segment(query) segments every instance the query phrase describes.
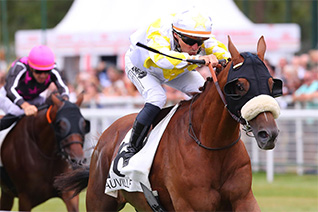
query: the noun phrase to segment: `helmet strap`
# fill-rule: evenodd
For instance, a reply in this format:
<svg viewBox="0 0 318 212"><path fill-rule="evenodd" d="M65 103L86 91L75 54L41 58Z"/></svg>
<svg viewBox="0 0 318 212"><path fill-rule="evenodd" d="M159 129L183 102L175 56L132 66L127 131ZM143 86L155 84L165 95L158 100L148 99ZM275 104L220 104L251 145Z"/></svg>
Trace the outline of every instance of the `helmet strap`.
<svg viewBox="0 0 318 212"><path fill-rule="evenodd" d="M174 34L175 33L173 29L172 31L174 40L174 50L179 51L177 52L182 52L181 49L180 45Z"/></svg>

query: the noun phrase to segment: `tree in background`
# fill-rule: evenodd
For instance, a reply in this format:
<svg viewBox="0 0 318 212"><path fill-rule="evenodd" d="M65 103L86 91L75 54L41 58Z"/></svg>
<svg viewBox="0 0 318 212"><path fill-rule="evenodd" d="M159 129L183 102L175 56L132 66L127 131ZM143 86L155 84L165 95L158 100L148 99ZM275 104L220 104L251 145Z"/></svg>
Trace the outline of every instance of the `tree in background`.
<svg viewBox="0 0 318 212"><path fill-rule="evenodd" d="M14 49L13 48L14 44L14 35L17 30L28 29L42 29L42 16L41 11L43 2L45 2L46 10L47 14L46 23L46 28L54 28L63 18L68 11L72 4L74 0L0 0L0 6L1 8L0 13L4 9L6 10L7 18L7 28L8 32L2 32L3 21L3 17L4 16L0 15L0 31L1 29L0 38L0 49L4 48L4 33L7 33L9 39L10 49ZM15 57L12 50L10 55L11 61ZM6 8L2 8L5 6Z"/></svg>
<svg viewBox="0 0 318 212"><path fill-rule="evenodd" d="M307 52L317 44L312 44L313 36L317 36L317 32L313 32L317 30L317 19L313 18L313 14L317 15L318 8L317 5L317 0L233 0L237 5L252 22L257 23L296 23L300 25L301 31L301 48L300 52ZM312 26L316 24L316 29Z"/></svg>

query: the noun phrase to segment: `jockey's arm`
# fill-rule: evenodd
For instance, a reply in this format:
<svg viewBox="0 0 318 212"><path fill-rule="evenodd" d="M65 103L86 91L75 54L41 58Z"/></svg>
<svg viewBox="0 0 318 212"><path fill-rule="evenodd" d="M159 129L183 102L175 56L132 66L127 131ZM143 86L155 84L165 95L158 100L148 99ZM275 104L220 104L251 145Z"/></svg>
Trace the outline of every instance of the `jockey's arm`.
<svg viewBox="0 0 318 212"><path fill-rule="evenodd" d="M213 37L204 42L206 54L208 55L212 54L215 55L218 60L225 59L228 61L228 60L231 56L226 47L224 44L217 40Z"/></svg>

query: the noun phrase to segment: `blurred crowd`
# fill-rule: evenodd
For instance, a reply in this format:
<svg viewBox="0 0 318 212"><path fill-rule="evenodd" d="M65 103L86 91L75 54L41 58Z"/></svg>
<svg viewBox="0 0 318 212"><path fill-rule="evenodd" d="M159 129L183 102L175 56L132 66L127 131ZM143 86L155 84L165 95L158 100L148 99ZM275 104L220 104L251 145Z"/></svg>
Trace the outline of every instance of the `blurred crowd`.
<svg viewBox="0 0 318 212"><path fill-rule="evenodd" d="M290 107L294 108L296 104L297 105L302 108L313 109L318 109L318 49L314 49L306 53L300 55L296 55L292 57L290 61L285 58L280 58L277 66L272 66L270 62L266 61L265 63L267 66L273 77L283 79L283 96L291 98L284 98L285 101L280 101L282 108Z"/></svg>
<svg viewBox="0 0 318 212"><path fill-rule="evenodd" d="M306 53L294 56L290 59L284 58L280 58L277 65L272 65L271 61L265 59L265 64L273 77L278 78L283 80L283 96L277 99L282 108L293 108L297 105L302 108L314 109L318 109L318 50L314 49ZM76 77L75 84L67 83L70 90L70 97L75 100L79 93L84 91L84 101L82 106L87 108L94 107L100 108L104 106L104 101L102 99L116 97L140 97L139 93L131 82L127 77L124 71L112 64L101 60L96 67L90 71L80 71ZM171 105L175 104L181 100L189 98L182 93L168 86L165 87L167 94L167 105ZM0 88L5 84L5 75L8 66L5 62L3 56L0 50ZM211 76L208 67L201 67L196 69L201 73L204 78Z"/></svg>

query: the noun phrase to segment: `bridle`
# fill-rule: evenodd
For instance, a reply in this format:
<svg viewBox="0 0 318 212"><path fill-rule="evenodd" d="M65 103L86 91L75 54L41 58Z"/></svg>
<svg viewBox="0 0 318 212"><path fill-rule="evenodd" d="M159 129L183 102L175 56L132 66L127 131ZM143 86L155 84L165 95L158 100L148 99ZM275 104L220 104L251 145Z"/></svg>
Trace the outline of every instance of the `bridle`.
<svg viewBox="0 0 318 212"><path fill-rule="evenodd" d="M207 150L215 151L227 149L233 146L240 140L241 136L241 132L239 132L239 136L238 137L235 141L228 145L223 147L216 148L208 147L202 144L200 140L197 137L193 129L192 118L191 120L192 115L191 111L192 107L192 105L194 101L198 95L197 93L192 99L189 108L189 124L188 133L191 138L201 147Z"/></svg>
<svg viewBox="0 0 318 212"><path fill-rule="evenodd" d="M71 157L65 150L65 148L70 146L74 144L80 144L82 147L83 149L84 143L84 136L86 135L82 135L79 133L72 133L70 134L68 133L64 136L57 136L57 134L56 137L58 144L58 150L59 150L57 154L62 155L60 156L68 162L68 163L72 165L72 167L75 167L84 163L88 159L84 158L83 160L77 161L71 158ZM51 119L49 114L52 107L52 104L48 109L46 113L46 117L48 122L51 126L56 134L56 133L55 124ZM68 141L68 139L70 136L74 136L75 135L79 135L82 139L83 140Z"/></svg>
<svg viewBox="0 0 318 212"><path fill-rule="evenodd" d="M202 144L202 143L197 137L193 129L192 120L192 112L191 114L192 105L194 101L197 97L200 94L196 94L192 99L190 104L189 107L189 124L188 133L191 138L201 147L207 150L215 151L227 149L232 147L233 146L240 140L241 136L241 131L239 131L239 135L237 139L230 144L226 146L217 148L208 147ZM226 108L227 108L227 104L224 96L219 85L216 75L211 64L208 65L208 66L212 75L212 78L215 85L217 89L219 95L222 100L222 101ZM245 129L250 129L251 131L251 128L247 126L249 124L245 120L236 116L235 114L231 113L231 111L227 110L234 120L240 123L244 126L246 125Z"/></svg>

